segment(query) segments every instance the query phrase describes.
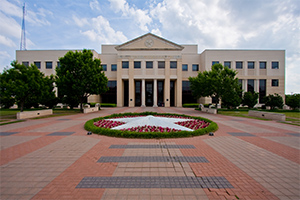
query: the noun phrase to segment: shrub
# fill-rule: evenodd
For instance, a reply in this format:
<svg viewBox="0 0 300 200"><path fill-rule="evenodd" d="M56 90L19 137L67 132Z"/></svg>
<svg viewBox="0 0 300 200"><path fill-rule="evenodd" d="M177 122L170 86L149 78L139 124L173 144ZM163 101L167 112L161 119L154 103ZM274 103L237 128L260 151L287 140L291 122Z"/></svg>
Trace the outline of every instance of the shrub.
<svg viewBox="0 0 300 200"><path fill-rule="evenodd" d="M174 114L166 113L144 112L142 113L130 113L114 114L107 116L93 119L86 122L84 127L88 131L90 131L96 134L97 134L116 137L137 138L168 138L189 137L203 135L218 130L218 125L214 122L205 118L191 116ZM95 124L93 123L103 119L105 119L128 116L144 116L148 115L172 116L183 117L189 117L189 118L202 120L211 123L208 127L200 129L198 129L194 131L188 131L168 132L140 132L124 131L112 129L105 128L101 128L94 125Z"/></svg>
<svg viewBox="0 0 300 200"><path fill-rule="evenodd" d="M300 94L295 94L291 95L286 95L286 104L292 108L294 111L296 108L300 108Z"/></svg>
<svg viewBox="0 0 300 200"><path fill-rule="evenodd" d="M102 103L101 102L100 107L116 107L116 104L110 103Z"/></svg>
<svg viewBox="0 0 300 200"><path fill-rule="evenodd" d="M270 106L272 110L276 108L274 107L282 108L283 106L283 99L280 95L275 93L276 94L272 95L271 94L265 97L265 104L266 106Z"/></svg>
<svg viewBox="0 0 300 200"><path fill-rule="evenodd" d="M243 98L243 105L247 105L250 108L252 108L257 104L258 100L259 93L245 92Z"/></svg>
<svg viewBox="0 0 300 200"><path fill-rule="evenodd" d="M193 108L198 108L199 104L197 103L187 103L182 105L184 106L182 107Z"/></svg>

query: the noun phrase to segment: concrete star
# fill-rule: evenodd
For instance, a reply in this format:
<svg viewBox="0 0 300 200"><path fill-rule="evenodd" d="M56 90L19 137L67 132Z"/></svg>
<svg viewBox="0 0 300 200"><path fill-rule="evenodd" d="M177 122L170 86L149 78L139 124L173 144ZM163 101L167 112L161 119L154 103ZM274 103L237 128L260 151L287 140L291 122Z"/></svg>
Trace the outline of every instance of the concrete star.
<svg viewBox="0 0 300 200"><path fill-rule="evenodd" d="M150 115L147 116L139 117L126 118L108 119L114 121L118 121L125 122L125 124L111 128L112 129L116 129L121 130L119 129L124 129L141 126L159 126L163 128L172 128L180 130L189 131L193 131L193 130L177 124L175 124L175 122L186 121L192 120L190 119L168 118L166 117L157 117Z"/></svg>

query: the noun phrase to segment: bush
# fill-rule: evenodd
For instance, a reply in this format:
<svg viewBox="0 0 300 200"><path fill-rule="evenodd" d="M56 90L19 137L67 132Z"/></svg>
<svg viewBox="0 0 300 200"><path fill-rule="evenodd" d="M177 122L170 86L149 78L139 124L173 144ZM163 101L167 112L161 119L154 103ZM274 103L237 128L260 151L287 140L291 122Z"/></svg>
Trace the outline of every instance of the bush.
<svg viewBox="0 0 300 200"><path fill-rule="evenodd" d="M290 106L294 111L296 108L300 108L300 94L295 94L293 95L286 95L286 105Z"/></svg>
<svg viewBox="0 0 300 200"><path fill-rule="evenodd" d="M116 107L116 104L110 103L102 103L101 102L100 107Z"/></svg>
<svg viewBox="0 0 300 200"><path fill-rule="evenodd" d="M259 93L245 92L243 98L243 105L247 105L250 108L252 108L257 104L258 100Z"/></svg>
<svg viewBox="0 0 300 200"><path fill-rule="evenodd" d="M198 108L199 104L197 103L187 103L182 105L184 106L182 107L193 108Z"/></svg>
<svg viewBox="0 0 300 200"><path fill-rule="evenodd" d="M144 112L142 113L129 113L113 114L109 116L102 117L93 119L86 122L84 127L88 131L90 131L96 134L104 135L109 136L115 137L136 138L168 138L189 137L203 135L218 130L218 125L214 122L205 118L182 115L166 113ZM211 124L207 127L202 129L200 129L193 131L189 131L169 132L137 132L125 131L103 128L101 128L94 125L94 122L96 122L102 119L106 119L125 116L136 116L138 115L161 115L178 116L189 117L195 119L199 119L210 123Z"/></svg>
<svg viewBox="0 0 300 200"><path fill-rule="evenodd" d="M97 103L89 103L90 107L95 107ZM100 104L100 103L99 102L99 104Z"/></svg>
<svg viewBox="0 0 300 200"><path fill-rule="evenodd" d="M276 108L274 107L282 108L283 106L283 99L280 95L275 93L276 94L272 95L271 94L265 97L265 104L266 106L270 106L272 110Z"/></svg>

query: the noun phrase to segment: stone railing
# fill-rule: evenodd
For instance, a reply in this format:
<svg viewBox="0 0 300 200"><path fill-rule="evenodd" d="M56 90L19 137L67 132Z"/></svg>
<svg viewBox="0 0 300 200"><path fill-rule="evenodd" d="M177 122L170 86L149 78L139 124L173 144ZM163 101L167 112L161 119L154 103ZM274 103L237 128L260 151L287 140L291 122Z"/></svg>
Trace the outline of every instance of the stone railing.
<svg viewBox="0 0 300 200"><path fill-rule="evenodd" d="M95 112L99 111L99 106L94 106L96 107L85 107L83 110L84 113L88 113Z"/></svg>
<svg viewBox="0 0 300 200"><path fill-rule="evenodd" d="M204 107L201 103L199 106L199 108L200 108L202 112L204 112L212 114L217 114L217 109L209 108Z"/></svg>
<svg viewBox="0 0 300 200"><path fill-rule="evenodd" d="M248 115L250 116L262 118L268 119L281 121L285 121L286 119L286 118L285 114L275 113L269 112L259 111L249 110Z"/></svg>
<svg viewBox="0 0 300 200"><path fill-rule="evenodd" d="M16 115L18 120L19 119L26 119L38 117L42 116L51 115L53 114L53 110L51 109L48 109L44 110L40 110L30 111L18 112Z"/></svg>

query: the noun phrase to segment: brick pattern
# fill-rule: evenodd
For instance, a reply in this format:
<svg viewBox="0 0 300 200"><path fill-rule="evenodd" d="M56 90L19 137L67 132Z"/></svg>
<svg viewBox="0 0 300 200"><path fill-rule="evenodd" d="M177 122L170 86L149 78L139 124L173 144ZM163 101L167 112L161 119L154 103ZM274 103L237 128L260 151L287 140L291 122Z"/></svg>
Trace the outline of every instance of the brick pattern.
<svg viewBox="0 0 300 200"><path fill-rule="evenodd" d="M146 177L142 177L84 177L81 181L75 188L234 188L224 177Z"/></svg>
<svg viewBox="0 0 300 200"><path fill-rule="evenodd" d="M217 199L300 199L299 188L299 175L300 155L298 138L300 134L299 127L270 121L265 121L218 115L212 115L186 108L159 108L138 107L134 108L103 108L101 111L89 114L78 114L70 116L33 120L1 126L1 132L19 132L12 135L0 136L1 149L0 154L1 171L0 176L0 199L101 199L105 200L120 199ZM86 121L92 118L123 112L143 112L145 111L177 113L208 118L218 123L219 129L213 137L203 136L189 138L167 139L133 139L117 138L94 135L87 136L83 126ZM155 179L161 177L175 177L179 179L186 177L193 177L197 179L203 177L222 177L228 181L232 187L212 188L75 188L85 177L123 177L123 179L130 177L141 178L148 177ZM110 162L104 163L96 162L102 157L122 157L138 156L149 157L155 156L168 157L203 157L209 161L197 163L189 162L177 162L173 159L169 162ZM158 148L110 148L111 145L156 145ZM75 132L71 135L57 136L45 136L54 132ZM172 148L165 145L189 145L193 148ZM254 136L240 135L233 136L227 133L247 133Z"/></svg>
<svg viewBox="0 0 300 200"><path fill-rule="evenodd" d="M113 156L115 157L101 157L97 162L103 163L112 162L135 162L133 163L140 162L185 162L202 163L206 163L209 161L204 157L190 157L178 156L174 157L164 156L127 156L117 157Z"/></svg>

